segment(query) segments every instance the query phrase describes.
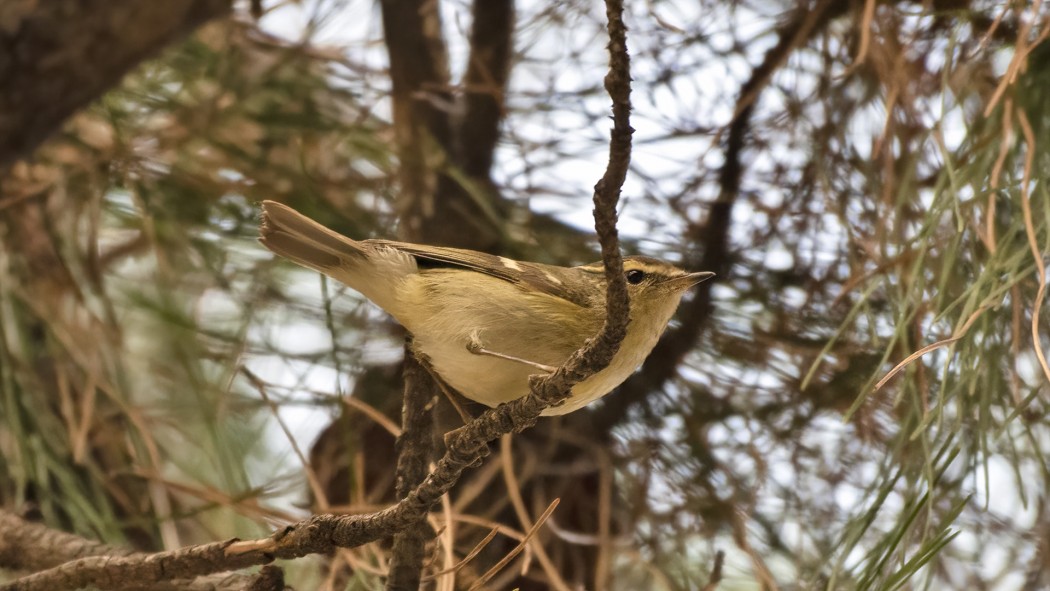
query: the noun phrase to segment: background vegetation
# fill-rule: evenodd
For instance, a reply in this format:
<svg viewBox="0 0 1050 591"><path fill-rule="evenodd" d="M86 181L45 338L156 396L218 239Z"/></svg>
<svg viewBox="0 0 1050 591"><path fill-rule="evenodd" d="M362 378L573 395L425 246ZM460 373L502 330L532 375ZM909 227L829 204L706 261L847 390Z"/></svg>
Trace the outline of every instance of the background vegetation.
<svg viewBox="0 0 1050 591"><path fill-rule="evenodd" d="M517 556L484 585L494 589L698 589L720 576L719 589L1036 589L1050 587L1048 317L1045 310L1050 122L1050 14L1041 2L731 2L661 0L627 5L634 95L635 148L619 222L626 248L720 274L698 290L641 371L606 401L503 441L483 465L468 473L431 519L424 585L466 590L513 550L556 498L561 501ZM255 537L316 511L370 512L394 501L395 434L399 429L401 330L358 295L270 257L255 241L259 199L281 200L349 236L401 237L568 265L597 260L589 226L590 188L600 175L608 140L604 6L597 3L320 1L264 4L258 21L239 7L144 63L35 150L8 164L0 181L0 507L85 537L146 551L235 537ZM392 548L382 543L284 565L295 588L369 589L382 586ZM434 411L434 440L462 422L444 399ZM496 534L467 565L452 569L492 532Z"/></svg>

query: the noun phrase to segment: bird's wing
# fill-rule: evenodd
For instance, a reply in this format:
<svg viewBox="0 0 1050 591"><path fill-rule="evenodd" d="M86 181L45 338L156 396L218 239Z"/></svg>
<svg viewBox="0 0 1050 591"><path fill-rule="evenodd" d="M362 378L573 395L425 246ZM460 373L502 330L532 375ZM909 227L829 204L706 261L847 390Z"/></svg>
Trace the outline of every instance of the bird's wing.
<svg viewBox="0 0 1050 591"><path fill-rule="evenodd" d="M429 268L458 267L482 273L556 297L561 298L580 306L589 306L587 294L580 281L574 280L566 274L569 270L553 266L519 261L486 253L471 250L406 243L386 240L368 240L366 242L382 247L393 248L414 256L423 272Z"/></svg>

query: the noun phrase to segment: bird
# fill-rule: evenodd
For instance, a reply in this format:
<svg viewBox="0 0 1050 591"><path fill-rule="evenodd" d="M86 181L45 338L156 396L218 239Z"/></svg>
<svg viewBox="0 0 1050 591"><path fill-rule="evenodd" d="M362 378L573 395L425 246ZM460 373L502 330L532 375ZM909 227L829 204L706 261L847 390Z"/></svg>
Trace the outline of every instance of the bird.
<svg viewBox="0 0 1050 591"><path fill-rule="evenodd" d="M446 384L469 399L491 407L528 395L531 374L552 371L601 330L606 314L606 281L602 262L568 268L517 260L476 251L379 239L354 240L329 229L286 205L263 200L259 242L273 253L321 273L352 288L387 312L410 332L412 351ZM709 272L687 272L667 262L648 256L625 256L622 263L630 302L630 318L624 340L608 366L572 387L571 395L562 403L543 410L545 416L561 415L576 410L614 390L642 364L666 329L684 294L693 286L715 275Z"/></svg>

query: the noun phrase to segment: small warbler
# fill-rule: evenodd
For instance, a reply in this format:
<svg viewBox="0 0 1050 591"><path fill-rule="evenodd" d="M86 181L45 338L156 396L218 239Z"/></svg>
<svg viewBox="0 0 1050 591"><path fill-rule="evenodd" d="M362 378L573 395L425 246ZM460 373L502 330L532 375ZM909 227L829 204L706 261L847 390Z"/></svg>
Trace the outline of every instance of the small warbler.
<svg viewBox="0 0 1050 591"><path fill-rule="evenodd" d="M528 394L528 375L555 369L601 329L606 313L604 268L601 262L571 268L519 261L475 251L374 239L357 241L338 234L282 204L267 200L262 203L261 243L272 252L345 283L388 312L412 334L412 348L446 383L468 398L492 407ZM630 321L625 338L609 366L575 386L565 403L545 410L544 415L566 414L583 406L616 388L645 360L668 325L686 289L714 275L708 272L688 273L668 263L647 256L627 256L623 264L630 301Z"/></svg>

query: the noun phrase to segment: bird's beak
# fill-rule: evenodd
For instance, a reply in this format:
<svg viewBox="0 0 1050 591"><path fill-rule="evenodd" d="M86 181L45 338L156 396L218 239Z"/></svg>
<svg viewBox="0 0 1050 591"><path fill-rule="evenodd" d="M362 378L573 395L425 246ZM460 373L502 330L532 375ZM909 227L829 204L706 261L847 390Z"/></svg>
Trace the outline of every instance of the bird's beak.
<svg viewBox="0 0 1050 591"><path fill-rule="evenodd" d="M714 272L695 272L671 278L665 281L665 284L677 290L685 290L714 276Z"/></svg>

